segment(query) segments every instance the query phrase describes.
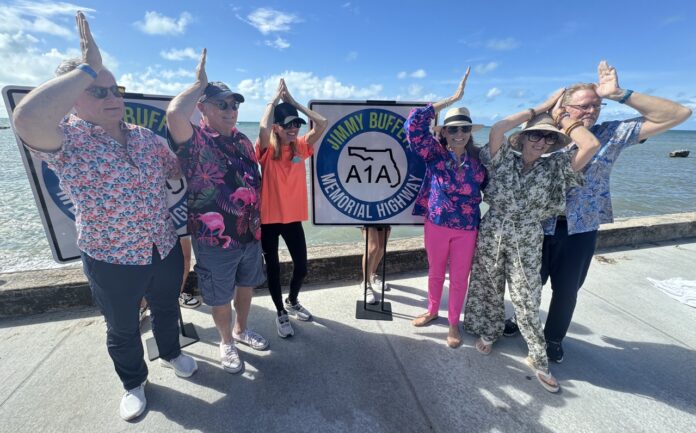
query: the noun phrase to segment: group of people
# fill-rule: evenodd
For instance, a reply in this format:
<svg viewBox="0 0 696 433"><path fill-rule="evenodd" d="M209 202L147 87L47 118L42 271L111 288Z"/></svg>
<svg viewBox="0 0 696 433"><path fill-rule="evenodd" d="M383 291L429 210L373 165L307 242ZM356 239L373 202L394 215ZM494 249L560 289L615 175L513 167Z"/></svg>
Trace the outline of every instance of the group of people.
<svg viewBox="0 0 696 433"><path fill-rule="evenodd" d="M412 110L405 125L409 145L426 162L426 174L414 212L425 216L424 241L429 263L427 311L413 320L413 326L425 326L437 318L447 265L450 276L447 345L454 348L462 344L459 329L460 313L464 309L463 325L467 331L479 336L475 343L476 350L485 356L491 353L493 343L502 335L511 336L521 333L528 346L529 354L526 361L541 385L550 392L559 392L560 386L549 370L549 359L560 364L564 356L562 343L571 322L579 290L585 279L595 248L599 224L613 222L609 185L611 168L622 150L684 122L692 112L686 107L671 101L621 88L615 68L602 61L598 65L598 82L575 84L557 91L540 105L505 117L491 127L487 144L480 148L474 146L472 132L482 126L474 124L467 108L453 108L446 112L443 124L431 131L430 124L440 110L462 98L469 69L452 97ZM596 124L605 98L636 109L641 116L632 119ZM539 315L542 285L551 278L552 297L545 326L541 324ZM515 314L505 321L504 298L506 283ZM479 207L482 198L490 207L483 219ZM521 129L506 137L505 133L521 125Z"/></svg>
<svg viewBox="0 0 696 433"><path fill-rule="evenodd" d="M83 13L76 16L83 57L62 62L55 77L32 91L15 108L12 125L27 147L54 170L75 207L78 246L92 293L107 322L107 349L126 392L120 401L120 416L127 421L138 417L146 408L145 387L148 371L140 338L138 312L143 296L151 308L153 332L163 366L173 369L176 376L189 377L197 371L196 361L179 350L178 301L187 264L166 205L165 180L184 176L188 185L188 225L202 300L209 306L220 337L220 361L225 372L239 372L243 365L235 346L237 342L264 351L270 343L247 325L254 288L267 279L275 310L278 336L285 338L294 334L289 315L305 322L313 317L297 298L307 271L307 250L302 224L308 217L305 162L327 126L327 119L295 101L282 78L261 119L256 146L236 128L238 110L245 97L219 81L207 81L205 48L202 52L194 83L171 101L167 110L168 147L151 130L123 122L125 91L104 64ZM466 108L451 109L432 134L430 124L439 111L463 97L469 70L452 97L414 110L404 126L411 148L423 158L428 168L414 211L425 218L425 244L429 260L427 312L413 320L414 326L425 326L437 317L446 269L450 272L448 346L460 346L459 315L465 307L464 327L479 336L475 349L486 355L497 338L520 331L529 345L529 363L546 389L557 392L558 384L548 370L548 359L562 360L561 343L572 317L576 295L590 264L599 223L611 221L608 175L621 150L686 120L691 111L673 102L620 88L615 69L601 62L599 84L576 85L558 92L539 106L507 117L492 126L488 145L475 147L471 133L478 128ZM624 103L640 112L641 118L595 125L603 97ZM374 241L362 269L366 286L377 282L374 277L389 227L368 234ZM288 297L282 297L278 251L281 236L294 262ZM550 276L554 294L545 330L539 320L540 286ZM505 323L503 296L507 280L516 316ZM301 137L301 112L313 122L311 128ZM483 197L492 206L484 219L478 207ZM526 126L506 139L504 133L527 121ZM199 124L190 123L195 108L202 114ZM182 304L196 304L184 295Z"/></svg>

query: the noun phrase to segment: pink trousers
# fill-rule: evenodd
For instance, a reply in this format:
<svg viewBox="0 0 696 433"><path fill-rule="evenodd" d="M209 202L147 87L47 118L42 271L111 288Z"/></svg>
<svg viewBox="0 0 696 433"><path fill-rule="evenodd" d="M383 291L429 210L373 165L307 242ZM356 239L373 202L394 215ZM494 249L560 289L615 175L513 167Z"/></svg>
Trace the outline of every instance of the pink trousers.
<svg viewBox="0 0 696 433"><path fill-rule="evenodd" d="M468 280L476 244L478 231L463 230L453 229L436 225L426 220L424 228L424 241L429 263L428 280L428 313L432 315L438 315L447 265L449 260L449 273L450 277L448 315L449 324L453 326L458 324L468 288Z"/></svg>

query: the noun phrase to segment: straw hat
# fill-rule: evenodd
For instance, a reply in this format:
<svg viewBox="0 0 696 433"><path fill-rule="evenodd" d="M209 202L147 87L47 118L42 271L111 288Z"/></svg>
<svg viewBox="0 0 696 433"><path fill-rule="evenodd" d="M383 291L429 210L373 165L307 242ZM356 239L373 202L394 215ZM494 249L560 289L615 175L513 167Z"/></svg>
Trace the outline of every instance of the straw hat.
<svg viewBox="0 0 696 433"><path fill-rule="evenodd" d="M510 145L514 150L521 151L521 147L519 141L520 136L523 132L534 131L543 131L556 133L558 137L558 142L549 149L547 153L551 153L560 149L566 146L572 142L572 139L567 135L560 131L555 125L555 123L550 115L546 113L541 113L526 123L523 129L512 134L509 138Z"/></svg>
<svg viewBox="0 0 696 433"><path fill-rule="evenodd" d="M452 126L472 126L472 132L482 129L484 125L480 124L473 124L470 115L468 108L463 107L453 108L447 111L442 125L438 125L434 127L435 132L440 132L443 127Z"/></svg>

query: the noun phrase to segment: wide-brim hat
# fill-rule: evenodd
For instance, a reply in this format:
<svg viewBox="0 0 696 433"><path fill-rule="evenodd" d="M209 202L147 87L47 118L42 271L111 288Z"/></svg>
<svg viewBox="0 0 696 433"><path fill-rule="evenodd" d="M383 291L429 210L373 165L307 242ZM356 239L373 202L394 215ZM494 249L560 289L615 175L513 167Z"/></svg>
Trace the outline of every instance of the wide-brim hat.
<svg viewBox="0 0 696 433"><path fill-rule="evenodd" d="M558 137L558 142L549 149L546 153L551 153L563 148L572 142L571 138L557 128L553 119L548 113L541 113L536 116L525 124L521 130L514 133L508 139L511 146L514 150L520 151L522 150L519 142L519 139L522 133L530 131L542 131L555 133Z"/></svg>
<svg viewBox="0 0 696 433"><path fill-rule="evenodd" d="M447 111L442 125L437 125L434 127L434 131L439 133L443 127L452 126L471 126L473 132L479 130L485 126L481 124L473 124L469 111L466 107L461 107L457 108L453 108Z"/></svg>
<svg viewBox="0 0 696 433"><path fill-rule="evenodd" d="M301 124L306 124L306 121L300 117L297 109L293 105L289 103L284 102L277 105L274 110L274 119L273 123L284 125L289 123L297 119Z"/></svg>
<svg viewBox="0 0 696 433"><path fill-rule="evenodd" d="M233 96L234 100L241 103L245 101L245 98L240 94L232 91L225 83L218 81L214 81L208 83L203 93L199 98L199 102L203 102L212 99L217 100L224 99L230 96Z"/></svg>

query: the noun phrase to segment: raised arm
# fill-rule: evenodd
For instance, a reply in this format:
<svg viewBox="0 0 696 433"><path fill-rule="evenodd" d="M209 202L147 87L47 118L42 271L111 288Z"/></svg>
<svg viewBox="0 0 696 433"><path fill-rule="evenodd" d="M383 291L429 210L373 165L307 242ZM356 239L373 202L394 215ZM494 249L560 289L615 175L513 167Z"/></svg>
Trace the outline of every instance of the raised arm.
<svg viewBox="0 0 696 433"><path fill-rule="evenodd" d="M455 103L463 97L466 84L468 77L470 73L470 67L468 67L454 94L450 97L444 99L440 101L434 102L432 105L435 111L436 115L444 108Z"/></svg>
<svg viewBox="0 0 696 433"><path fill-rule="evenodd" d="M491 128L489 135L489 143L491 159L495 156L500 149L505 139L505 133L527 121L531 120L538 114L549 111L559 102L562 95L565 89L559 89L552 94L546 101L533 108L527 109L508 116L495 123Z"/></svg>
<svg viewBox="0 0 696 433"><path fill-rule="evenodd" d="M290 93L286 85L282 93L281 97L285 103L286 102L294 106L299 111L306 115L313 123L312 129L306 134L308 146L313 146L327 127L328 123L327 119L326 119L318 113L302 105L295 100Z"/></svg>
<svg viewBox="0 0 696 433"><path fill-rule="evenodd" d="M59 123L72 108L82 93L94 80L103 67L100 51L92 36L87 20L82 12L78 11L76 15L76 19L80 40L82 55L82 64L78 68L58 77L52 79L33 90L22 99L13 113L13 122L15 129L24 142L36 150L49 152L59 150L62 144L63 136Z"/></svg>
<svg viewBox="0 0 696 433"><path fill-rule="evenodd" d="M594 134L584 126L583 122L579 120L572 120L562 105L563 93L561 93L551 112L552 117L556 122L573 141L577 145L578 149L571 157L571 166L574 172L581 171L584 167L592 158L600 148L600 143Z"/></svg>
<svg viewBox="0 0 696 433"><path fill-rule="evenodd" d="M275 106L280 102L282 93L285 88L285 83L282 77L279 81L278 87L276 93L271 102L267 104L264 113L260 122L259 138L259 146L262 151L268 147L270 143L270 139L272 132L272 126Z"/></svg>
<svg viewBox="0 0 696 433"><path fill-rule="evenodd" d="M598 72L599 82L596 88L598 96L623 103L637 110L645 119L640 131L639 140L644 140L659 133L663 132L685 121L691 114L691 110L685 106L663 98L648 95L620 88L616 69L608 64L604 59L598 64Z"/></svg>
<svg viewBox="0 0 696 433"><path fill-rule="evenodd" d="M175 144L182 144L188 141L193 135L193 129L190 122L190 119L196 106L198 99L205 89L208 83L207 75L205 69L207 51L205 47L201 53L200 61L196 69L196 80L193 84L178 95L169 103L166 114L169 133L171 138Z"/></svg>

